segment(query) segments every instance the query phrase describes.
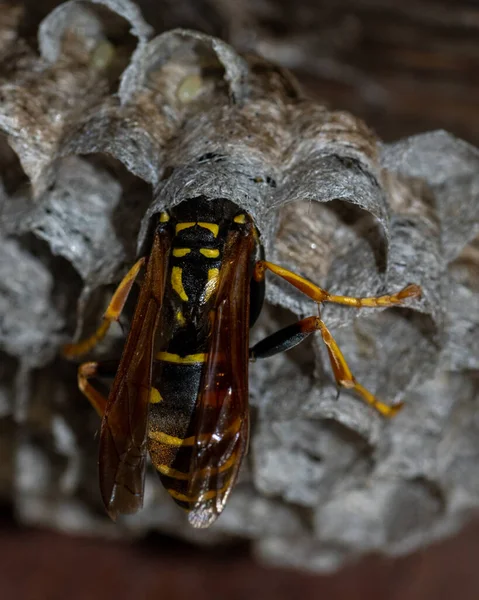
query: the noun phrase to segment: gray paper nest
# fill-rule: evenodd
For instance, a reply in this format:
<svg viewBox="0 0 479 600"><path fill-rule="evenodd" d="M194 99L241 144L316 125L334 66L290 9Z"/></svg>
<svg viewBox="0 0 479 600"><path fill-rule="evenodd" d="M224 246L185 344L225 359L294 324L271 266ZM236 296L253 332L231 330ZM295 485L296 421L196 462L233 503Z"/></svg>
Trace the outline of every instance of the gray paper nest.
<svg viewBox="0 0 479 600"><path fill-rule="evenodd" d="M478 243L479 151L441 130L383 146L361 121L348 114L331 111L304 97L289 74L259 59L242 57L222 41L193 31L174 30L153 39L136 6L126 0L96 2L68 2L55 10L40 24L38 57L16 33L20 13L14 6L2 8L0 39L0 126L5 135L1 140L0 365L0 490L23 522L108 535L139 535L151 528L210 544L237 536L254 540L257 555L272 562L326 571L365 551L400 554L455 530L479 503L479 420L477 416L479 374L479 248ZM76 366L58 357L61 344L93 330L117 281L143 248L152 216L160 210L199 195L230 198L254 216L269 258L310 278L331 291L352 295L376 295L418 282L424 295L403 308L359 311L330 305L322 311L357 379L389 404L404 400L407 407L392 421L386 421L344 389L338 398L325 351L318 337L290 352L250 366L250 381L253 425L250 449L239 483L222 517L210 531L193 531L152 473L148 473L144 511L114 526L100 505L96 468L98 417L76 389ZM302 315L317 314L315 305L273 277L268 280L268 307L252 335L253 341ZM97 357L118 357L124 335L118 326L95 353Z"/></svg>

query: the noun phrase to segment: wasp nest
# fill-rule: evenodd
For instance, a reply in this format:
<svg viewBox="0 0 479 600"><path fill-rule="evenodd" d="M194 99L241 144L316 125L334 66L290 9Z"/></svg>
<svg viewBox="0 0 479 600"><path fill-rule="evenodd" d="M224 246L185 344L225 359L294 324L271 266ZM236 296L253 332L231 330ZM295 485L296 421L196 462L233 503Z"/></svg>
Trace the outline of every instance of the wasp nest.
<svg viewBox="0 0 479 600"><path fill-rule="evenodd" d="M0 38L0 126L4 134L0 146L0 328L1 494L14 505L19 521L112 535L138 535L153 528L203 542L238 536L254 540L258 555L272 562L326 570L362 552L403 553L454 530L479 503L479 423L477 419L479 353L478 242L479 152L442 130L383 145L361 121L344 112L333 112L303 96L291 75L257 58L244 58L220 40L190 30L172 30L153 39L136 6L127 0L103 0L99 2L66 2L44 19L38 33L39 55L16 34L22 10L12 5L2 7ZM144 511L114 526L100 505L96 468L98 418L76 388L75 366L59 357L60 345L94 328L118 279L145 248L152 217L161 210L198 196L231 199L254 216L269 258L315 281L332 292L361 296L396 291L412 282L422 285L423 297L397 309L359 311L330 305L322 311L358 381L389 403L404 401L407 405L394 420L386 421L344 389L338 397L325 351L318 337L290 352L252 365L249 373L253 423L250 450L238 484L222 517L210 531L193 532L152 473L148 473ZM272 277L268 279L267 305L253 340L317 309L309 300ZM124 336L119 327L99 346L96 357L118 356Z"/></svg>

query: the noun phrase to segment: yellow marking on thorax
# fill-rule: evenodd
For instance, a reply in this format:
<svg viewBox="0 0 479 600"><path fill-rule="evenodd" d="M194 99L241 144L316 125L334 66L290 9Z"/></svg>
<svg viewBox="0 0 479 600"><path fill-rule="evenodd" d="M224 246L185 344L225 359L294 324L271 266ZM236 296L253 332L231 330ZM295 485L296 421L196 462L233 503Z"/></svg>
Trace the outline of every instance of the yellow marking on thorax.
<svg viewBox="0 0 479 600"><path fill-rule="evenodd" d="M204 289L203 300L205 303L210 299L212 295L216 290L218 285L219 275L219 268L208 269L208 279Z"/></svg>
<svg viewBox="0 0 479 600"><path fill-rule="evenodd" d="M187 229L195 226L196 224L196 222L182 222L184 223L180 223L176 224L175 231L176 234L185 229Z"/></svg>
<svg viewBox="0 0 479 600"><path fill-rule="evenodd" d="M159 465L155 465L155 467L160 474L176 479L181 480L188 480L191 475L189 472L185 472L174 469L164 464ZM216 475L217 474L222 473L230 469L236 462L237 458L237 454L234 452L226 462L218 468L208 468L202 469L200 474Z"/></svg>
<svg viewBox="0 0 479 600"><path fill-rule="evenodd" d="M158 389L152 387L150 391L150 393L149 402L152 404L156 404L162 401L163 399Z"/></svg>
<svg viewBox="0 0 479 600"><path fill-rule="evenodd" d="M244 214L240 214L236 216L233 218L234 222L240 224L244 224L246 220L246 215Z"/></svg>
<svg viewBox="0 0 479 600"><path fill-rule="evenodd" d="M179 364L193 364L202 363L206 361L207 357L207 353L200 353L181 356L177 354L161 351L156 354L155 359L166 362L171 362Z"/></svg>
<svg viewBox="0 0 479 600"><path fill-rule="evenodd" d="M219 228L218 224L214 223L203 222L199 222L196 224L200 227L207 229L211 231L214 237L218 236Z"/></svg>
<svg viewBox="0 0 479 600"><path fill-rule="evenodd" d="M217 258L219 255L219 249L202 248L199 250L202 255L208 258Z"/></svg>
<svg viewBox="0 0 479 600"><path fill-rule="evenodd" d="M190 446L194 445L195 441L195 436L191 436L187 438L180 438L172 436L160 431L148 431L148 437L153 440L166 445L178 447L185 446Z"/></svg>
<svg viewBox="0 0 479 600"><path fill-rule="evenodd" d="M182 268L177 266L172 267L171 280L171 284L173 289L180 297L184 301L188 301L188 297L184 289L182 281Z"/></svg>
<svg viewBox="0 0 479 600"><path fill-rule="evenodd" d="M170 219L170 217L168 213L166 212L161 212L160 215L160 220L159 218L160 223L164 223L169 221Z"/></svg>
<svg viewBox="0 0 479 600"><path fill-rule="evenodd" d="M180 326L184 326L186 324L186 320L182 312L182 311L178 310L176 314L176 319L178 323Z"/></svg>
<svg viewBox="0 0 479 600"><path fill-rule="evenodd" d="M173 251L173 256L176 257L182 257L190 253L192 249L188 248L174 248Z"/></svg>

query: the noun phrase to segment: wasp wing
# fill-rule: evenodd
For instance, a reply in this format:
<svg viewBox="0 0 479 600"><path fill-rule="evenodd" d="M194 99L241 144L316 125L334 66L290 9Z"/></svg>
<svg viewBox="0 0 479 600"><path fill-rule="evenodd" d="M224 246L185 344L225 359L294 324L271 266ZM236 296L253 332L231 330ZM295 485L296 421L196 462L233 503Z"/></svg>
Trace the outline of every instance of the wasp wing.
<svg viewBox="0 0 479 600"><path fill-rule="evenodd" d="M114 521L119 513L135 513L142 506L146 460L146 442L154 339L163 297L169 242L168 236L157 235L155 237L128 337L123 352L117 373L110 392L101 427L100 440L99 469L101 495L107 511Z"/></svg>
<svg viewBox="0 0 479 600"><path fill-rule="evenodd" d="M254 246L253 225L246 231L234 230L228 235L220 271L208 356L204 369L195 414L195 444L192 457L188 495L191 500L189 520L194 527L207 527L219 516L235 483L242 460L247 448L249 431L248 386L248 364L250 277L251 258Z"/></svg>

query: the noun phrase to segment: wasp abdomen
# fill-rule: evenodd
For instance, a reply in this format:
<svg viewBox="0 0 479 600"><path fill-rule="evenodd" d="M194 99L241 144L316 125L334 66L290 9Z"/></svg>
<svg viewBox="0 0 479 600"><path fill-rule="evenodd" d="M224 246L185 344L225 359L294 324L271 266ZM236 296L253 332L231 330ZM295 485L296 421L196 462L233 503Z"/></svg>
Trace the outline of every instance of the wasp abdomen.
<svg viewBox="0 0 479 600"><path fill-rule="evenodd" d="M152 461L164 486L172 497L179 505L188 510L199 499L189 490L192 480L192 460L193 452L198 450L203 440L195 438L195 429L194 414L202 370L203 361L191 362L193 355L187 357L177 357L167 353L159 353L164 357L156 360L155 368L158 387L153 387L151 392L148 443L148 447ZM228 472L237 459L234 453L223 463L208 471L210 485L210 489L202 491L202 501L213 500L221 489L228 484ZM224 434L219 440L213 436L206 436L204 441L210 444L214 444L219 455L224 454L222 446L226 449L232 437ZM204 474L195 472L196 477Z"/></svg>

